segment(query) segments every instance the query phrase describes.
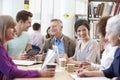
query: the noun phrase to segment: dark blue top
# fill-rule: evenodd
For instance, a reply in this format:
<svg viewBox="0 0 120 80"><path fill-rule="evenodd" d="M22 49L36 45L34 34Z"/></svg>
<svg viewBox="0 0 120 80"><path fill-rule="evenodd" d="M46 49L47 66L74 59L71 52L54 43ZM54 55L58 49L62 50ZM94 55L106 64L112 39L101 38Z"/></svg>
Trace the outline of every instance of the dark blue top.
<svg viewBox="0 0 120 80"><path fill-rule="evenodd" d="M104 70L103 71L104 75L109 78L118 77L120 77L120 48L117 48L116 53L115 51L114 59L111 65L108 69Z"/></svg>
<svg viewBox="0 0 120 80"><path fill-rule="evenodd" d="M117 80L120 80L120 77L118 77Z"/></svg>

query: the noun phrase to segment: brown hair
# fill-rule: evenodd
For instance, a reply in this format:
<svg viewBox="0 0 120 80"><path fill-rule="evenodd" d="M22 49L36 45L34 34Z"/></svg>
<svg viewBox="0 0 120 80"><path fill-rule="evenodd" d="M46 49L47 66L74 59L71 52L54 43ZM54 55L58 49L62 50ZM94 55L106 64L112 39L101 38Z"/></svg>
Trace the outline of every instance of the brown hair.
<svg viewBox="0 0 120 80"><path fill-rule="evenodd" d="M6 29L12 26L15 26L15 22L11 16L6 15L2 15L1 17L0 15L0 43L1 41L4 45L5 41L5 33Z"/></svg>
<svg viewBox="0 0 120 80"><path fill-rule="evenodd" d="M41 24L38 23L34 23L32 27L33 27L33 31L34 29L35 31L40 29L41 28Z"/></svg>
<svg viewBox="0 0 120 80"><path fill-rule="evenodd" d="M105 16L101 18L100 19L96 26L97 26L98 33L100 33L104 38L106 34L106 26L108 19L112 16Z"/></svg>
<svg viewBox="0 0 120 80"><path fill-rule="evenodd" d="M76 21L74 25L74 29L77 34L77 28L78 30L79 26L84 25L88 30L89 31L90 30L89 23L87 20L84 20L80 19Z"/></svg>
<svg viewBox="0 0 120 80"><path fill-rule="evenodd" d="M48 32L50 28L50 26L49 26L46 31L47 35L46 33L46 38L50 38L50 34Z"/></svg>
<svg viewBox="0 0 120 80"><path fill-rule="evenodd" d="M22 10L18 12L16 16L16 21L19 22L19 20L23 20L24 22L29 19L28 18L28 17L32 17L34 15L30 12L25 10Z"/></svg>

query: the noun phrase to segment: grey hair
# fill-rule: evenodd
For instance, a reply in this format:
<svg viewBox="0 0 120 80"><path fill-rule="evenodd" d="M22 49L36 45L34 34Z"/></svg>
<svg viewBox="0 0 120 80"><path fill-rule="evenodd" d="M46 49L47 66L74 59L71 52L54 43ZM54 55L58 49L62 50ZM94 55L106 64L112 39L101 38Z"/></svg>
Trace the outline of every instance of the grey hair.
<svg viewBox="0 0 120 80"><path fill-rule="evenodd" d="M116 34L120 33L120 15L115 15L117 16L114 16L109 19L107 23L107 27L109 27L111 31L115 33Z"/></svg>
<svg viewBox="0 0 120 80"><path fill-rule="evenodd" d="M57 23L61 26L63 26L63 24L61 20L59 19L53 19L49 22L55 22L53 21L59 22Z"/></svg>

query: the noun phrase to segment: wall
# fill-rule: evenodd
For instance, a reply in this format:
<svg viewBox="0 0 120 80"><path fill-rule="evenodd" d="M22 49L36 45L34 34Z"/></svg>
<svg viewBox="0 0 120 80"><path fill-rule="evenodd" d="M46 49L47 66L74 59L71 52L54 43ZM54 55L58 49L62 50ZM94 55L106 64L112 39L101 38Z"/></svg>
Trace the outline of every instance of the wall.
<svg viewBox="0 0 120 80"><path fill-rule="evenodd" d="M72 38L74 38L74 28L75 18L74 14L75 16L75 0L61 0L61 9L60 7L61 11L61 17L60 18L63 22L63 34L64 34ZM69 3L69 4L68 5L68 3Z"/></svg>
<svg viewBox="0 0 120 80"><path fill-rule="evenodd" d="M41 10L42 6L41 7L42 0L30 0L29 5L29 11L33 13L32 22L32 23L37 22L39 22L40 24L41 20L41 12L42 8Z"/></svg>
<svg viewBox="0 0 120 80"><path fill-rule="evenodd" d="M88 0L76 0L76 14L82 14L80 15L84 14L82 15L87 15L88 9L87 8L88 4L87 6Z"/></svg>
<svg viewBox="0 0 120 80"><path fill-rule="evenodd" d="M74 37L74 25L75 21L73 20L75 20L74 15L77 14L87 14L87 5L86 7L87 0L30 0L29 12L30 10L33 14L34 15L32 19L33 19L32 25L34 22L38 22L41 23L42 29L41 27L41 32L44 34L46 34L46 30L47 28L50 24L50 20L53 18L58 18L62 20L64 25L63 32L64 34L69 36L70 37ZM0 0L0 14L7 14L13 16L15 18L17 12L23 9L24 9L24 0ZM70 14L70 17L69 18L65 18L64 15L65 14L68 13ZM29 29L30 34L32 30L32 29L33 28Z"/></svg>
<svg viewBox="0 0 120 80"><path fill-rule="evenodd" d="M24 1L22 0L11 0L13 1L9 0L3 0L2 5L2 14L9 15L13 16L15 19L16 14L18 11L23 9L24 7ZM17 3L17 4L16 5L16 3Z"/></svg>
<svg viewBox="0 0 120 80"><path fill-rule="evenodd" d="M2 5L3 1L1 0L0 1L0 14L2 14L2 7L3 3Z"/></svg>
<svg viewBox="0 0 120 80"><path fill-rule="evenodd" d="M42 30L40 31L44 34L46 34L46 29L47 31L48 26L50 26L50 21L53 17L53 12L54 14L53 9L53 1L55 0L42 0L42 6L41 19L41 23L42 29L41 27ZM46 4L46 2L47 2L47 3Z"/></svg>

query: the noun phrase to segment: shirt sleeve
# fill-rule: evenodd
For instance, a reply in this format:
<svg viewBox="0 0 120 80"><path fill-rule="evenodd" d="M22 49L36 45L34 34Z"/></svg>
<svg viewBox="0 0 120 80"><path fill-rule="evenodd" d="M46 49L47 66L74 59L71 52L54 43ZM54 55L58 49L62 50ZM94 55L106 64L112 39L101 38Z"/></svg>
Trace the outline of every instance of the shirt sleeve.
<svg viewBox="0 0 120 80"><path fill-rule="evenodd" d="M11 57L10 59L6 51L2 48L2 50L0 47L0 53L1 51L0 56L0 72L5 75L10 79L17 78L28 78L35 77L39 77L39 72L36 70L19 70L16 65L12 62Z"/></svg>
<svg viewBox="0 0 120 80"><path fill-rule="evenodd" d="M94 40L90 43L89 47L90 45L89 49L89 53L87 54L89 54L87 58L86 59L91 62L95 63L100 64L100 48L97 42L98 41L94 41Z"/></svg>
<svg viewBox="0 0 120 80"><path fill-rule="evenodd" d="M118 79L116 80L120 80L120 76L116 78Z"/></svg>
<svg viewBox="0 0 120 80"><path fill-rule="evenodd" d="M76 61L77 61L77 54L76 53L71 57L69 58Z"/></svg>
<svg viewBox="0 0 120 80"><path fill-rule="evenodd" d="M90 65L96 69L100 69L101 67L101 65L100 64L96 64L91 62L90 64L92 64Z"/></svg>
<svg viewBox="0 0 120 80"><path fill-rule="evenodd" d="M111 64L111 65L108 69L104 70L102 70L104 74L107 78L113 78L115 76L113 72L114 71L113 68L113 64Z"/></svg>
<svg viewBox="0 0 120 80"><path fill-rule="evenodd" d="M79 49L79 45L81 44L78 44L75 49L75 52L73 56L69 58L76 61L77 61L77 54L79 53L77 53Z"/></svg>

